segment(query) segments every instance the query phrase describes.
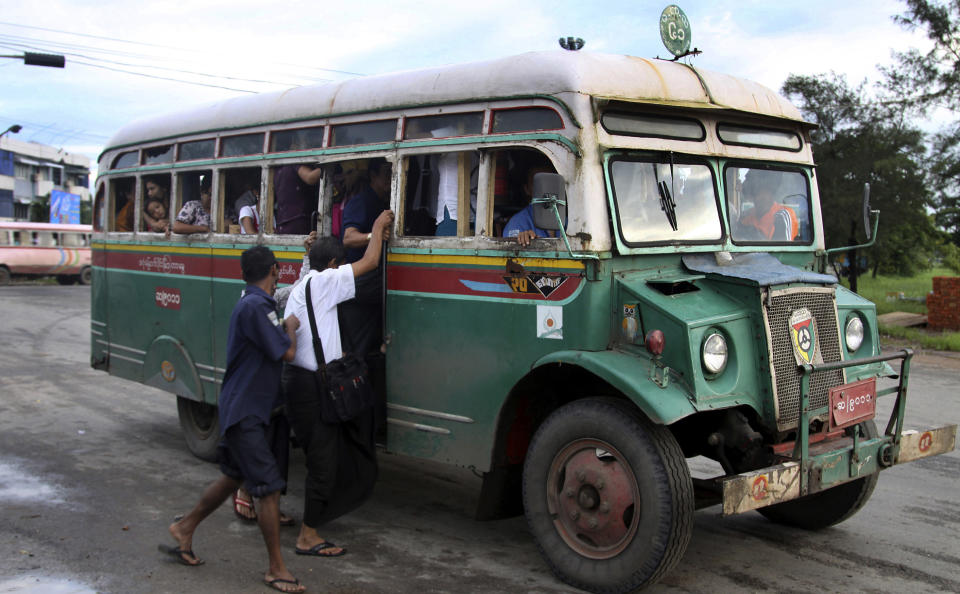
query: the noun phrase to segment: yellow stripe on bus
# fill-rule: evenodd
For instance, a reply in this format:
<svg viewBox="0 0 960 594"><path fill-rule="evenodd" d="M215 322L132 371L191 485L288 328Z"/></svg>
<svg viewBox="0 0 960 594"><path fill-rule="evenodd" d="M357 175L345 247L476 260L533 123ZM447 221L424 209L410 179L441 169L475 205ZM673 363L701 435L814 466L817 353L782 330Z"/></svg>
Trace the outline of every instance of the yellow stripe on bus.
<svg viewBox="0 0 960 594"><path fill-rule="evenodd" d="M92 243L91 248L111 251L138 252L146 252L168 254L178 254L198 256L207 255L220 256L239 257L246 248L241 249L231 248L190 247L176 246L139 245ZM303 256L301 252L281 251L279 246L269 246L280 260L301 261Z"/></svg>
<svg viewBox="0 0 960 594"><path fill-rule="evenodd" d="M543 258L531 258L496 256L464 256L450 255L390 253L387 260L392 263L465 265L470 266L495 266L506 265L508 260L513 260L526 267L557 268L577 270L582 270L584 266L582 262L576 260Z"/></svg>

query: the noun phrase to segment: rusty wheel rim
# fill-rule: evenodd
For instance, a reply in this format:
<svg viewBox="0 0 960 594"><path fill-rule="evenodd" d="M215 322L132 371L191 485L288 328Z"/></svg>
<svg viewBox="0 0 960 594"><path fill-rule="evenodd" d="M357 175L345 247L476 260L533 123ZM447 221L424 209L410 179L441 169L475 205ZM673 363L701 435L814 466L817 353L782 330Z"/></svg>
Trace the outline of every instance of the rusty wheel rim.
<svg viewBox="0 0 960 594"><path fill-rule="evenodd" d="M597 439L581 439L568 444L554 458L547 476L547 507L555 528L567 545L582 556L593 559L608 559L621 553L632 541L637 531L641 514L641 502L636 476L622 454L610 444Z"/></svg>

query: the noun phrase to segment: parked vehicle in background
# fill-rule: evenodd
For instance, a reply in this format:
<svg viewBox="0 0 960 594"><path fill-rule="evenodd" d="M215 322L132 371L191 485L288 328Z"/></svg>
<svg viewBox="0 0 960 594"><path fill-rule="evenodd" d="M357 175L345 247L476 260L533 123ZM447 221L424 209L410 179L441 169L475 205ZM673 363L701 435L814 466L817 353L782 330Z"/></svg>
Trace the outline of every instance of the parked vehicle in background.
<svg viewBox="0 0 960 594"><path fill-rule="evenodd" d="M92 280L90 241L93 226L62 224L18 222L0 222L0 285L8 284L13 276L55 276L60 284L72 284L78 282L87 286Z"/></svg>

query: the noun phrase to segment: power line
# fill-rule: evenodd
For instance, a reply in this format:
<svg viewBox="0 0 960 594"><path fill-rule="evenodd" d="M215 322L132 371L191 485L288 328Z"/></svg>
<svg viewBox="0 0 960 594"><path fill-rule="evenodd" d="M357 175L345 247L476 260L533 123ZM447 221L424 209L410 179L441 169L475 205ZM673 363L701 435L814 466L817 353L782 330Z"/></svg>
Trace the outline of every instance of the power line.
<svg viewBox="0 0 960 594"><path fill-rule="evenodd" d="M97 62L103 62L120 66L124 66L134 68L147 68L211 78L216 78L235 81L269 84L288 87L295 86L300 83L292 82L282 82L259 79L254 79L213 74L195 71L145 64L135 64L91 56L70 52L62 52L68 56L71 56ZM49 51L49 49L24 44L7 42L10 45L0 45L0 47L8 47L15 50L13 46L41 51ZM0 44L3 44L3 36L0 34Z"/></svg>
<svg viewBox="0 0 960 594"><path fill-rule="evenodd" d="M208 53L199 51L200 50L144 42L127 40L123 39L75 32L49 28L26 25L4 21L0 21L0 25L37 30L59 34L76 36L142 46L164 49L171 49L184 52L193 53ZM279 62L279 64L346 75L351 76L366 76L362 73L354 72L307 65ZM220 55L229 55L222 52Z"/></svg>

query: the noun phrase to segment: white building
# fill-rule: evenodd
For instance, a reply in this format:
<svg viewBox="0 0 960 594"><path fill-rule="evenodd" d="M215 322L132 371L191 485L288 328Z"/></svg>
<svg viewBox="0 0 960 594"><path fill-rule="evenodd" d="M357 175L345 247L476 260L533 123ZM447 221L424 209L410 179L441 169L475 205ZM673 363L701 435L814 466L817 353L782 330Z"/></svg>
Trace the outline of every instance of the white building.
<svg viewBox="0 0 960 594"><path fill-rule="evenodd" d="M87 157L69 153L51 146L30 142L25 142L10 138L10 133L0 137L0 220L27 220L30 202L47 196L53 189L80 195L82 201L90 200L89 182L90 161Z"/></svg>

